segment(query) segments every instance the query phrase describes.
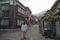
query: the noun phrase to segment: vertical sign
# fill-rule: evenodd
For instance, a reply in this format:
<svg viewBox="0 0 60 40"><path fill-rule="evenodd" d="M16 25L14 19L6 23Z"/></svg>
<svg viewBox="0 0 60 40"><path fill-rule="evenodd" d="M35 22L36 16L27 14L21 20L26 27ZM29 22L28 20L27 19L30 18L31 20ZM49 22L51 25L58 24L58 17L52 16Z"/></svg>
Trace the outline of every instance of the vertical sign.
<svg viewBox="0 0 60 40"><path fill-rule="evenodd" d="M10 0L10 5L11 5L15 4L13 2L13 0Z"/></svg>

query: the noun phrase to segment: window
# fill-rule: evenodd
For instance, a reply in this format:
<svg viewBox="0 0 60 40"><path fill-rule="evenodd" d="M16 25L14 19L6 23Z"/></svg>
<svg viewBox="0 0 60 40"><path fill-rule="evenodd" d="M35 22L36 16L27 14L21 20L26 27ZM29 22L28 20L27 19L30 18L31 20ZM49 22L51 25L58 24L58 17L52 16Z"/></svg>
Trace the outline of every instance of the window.
<svg viewBox="0 0 60 40"><path fill-rule="evenodd" d="M18 12L23 13L21 14L25 14L25 12L22 8L18 7Z"/></svg>
<svg viewBox="0 0 60 40"><path fill-rule="evenodd" d="M1 25L9 25L9 24L8 20L1 20Z"/></svg>
<svg viewBox="0 0 60 40"><path fill-rule="evenodd" d="M17 20L17 25L20 26L21 25L23 21L18 19Z"/></svg>
<svg viewBox="0 0 60 40"><path fill-rule="evenodd" d="M7 5L2 5L2 9L1 7L2 11L8 11L9 6Z"/></svg>

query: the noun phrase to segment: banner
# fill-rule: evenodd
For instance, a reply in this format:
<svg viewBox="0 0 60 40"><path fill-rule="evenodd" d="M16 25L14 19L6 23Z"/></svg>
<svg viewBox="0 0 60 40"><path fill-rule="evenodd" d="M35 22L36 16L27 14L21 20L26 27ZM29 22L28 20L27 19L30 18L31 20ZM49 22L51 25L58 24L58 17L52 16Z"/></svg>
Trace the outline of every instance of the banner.
<svg viewBox="0 0 60 40"><path fill-rule="evenodd" d="M28 22L30 22L32 14L31 13L28 17Z"/></svg>

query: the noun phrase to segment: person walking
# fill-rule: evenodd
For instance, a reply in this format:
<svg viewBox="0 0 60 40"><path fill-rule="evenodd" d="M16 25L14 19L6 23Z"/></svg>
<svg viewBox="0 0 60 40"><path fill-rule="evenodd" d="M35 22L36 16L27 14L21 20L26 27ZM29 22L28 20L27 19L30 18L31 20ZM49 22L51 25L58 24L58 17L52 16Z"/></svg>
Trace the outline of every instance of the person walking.
<svg viewBox="0 0 60 40"><path fill-rule="evenodd" d="M21 39L26 39L26 34L28 29L27 24L26 22L23 22L21 26L21 30L23 34L23 38Z"/></svg>

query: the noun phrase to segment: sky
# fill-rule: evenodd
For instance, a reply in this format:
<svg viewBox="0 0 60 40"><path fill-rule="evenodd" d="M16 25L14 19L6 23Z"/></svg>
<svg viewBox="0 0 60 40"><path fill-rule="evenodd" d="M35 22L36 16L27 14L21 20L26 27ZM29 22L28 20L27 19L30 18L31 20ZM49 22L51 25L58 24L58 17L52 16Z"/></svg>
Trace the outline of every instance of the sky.
<svg viewBox="0 0 60 40"><path fill-rule="evenodd" d="M32 14L35 14L40 13L40 12L49 10L55 2L57 0L19 0L23 5L29 7L32 12Z"/></svg>

